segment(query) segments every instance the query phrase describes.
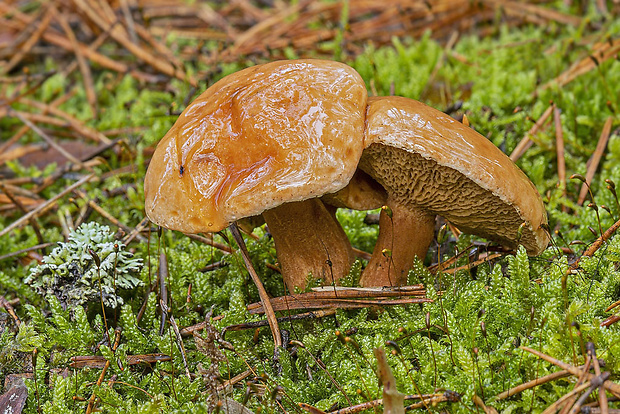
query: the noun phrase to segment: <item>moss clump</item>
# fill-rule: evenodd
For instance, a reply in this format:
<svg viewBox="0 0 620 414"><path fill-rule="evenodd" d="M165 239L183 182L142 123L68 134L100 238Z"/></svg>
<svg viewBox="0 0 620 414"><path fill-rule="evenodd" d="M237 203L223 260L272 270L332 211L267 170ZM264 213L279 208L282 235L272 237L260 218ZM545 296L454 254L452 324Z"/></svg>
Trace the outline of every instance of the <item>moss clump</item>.
<svg viewBox="0 0 620 414"><path fill-rule="evenodd" d="M41 295L55 295L65 309L84 305L89 302L101 299L106 306L114 308L124 303L123 298L117 294L117 289L133 289L143 283L136 275L142 266L142 259L134 258L131 253L124 250L126 246L114 240L114 236L109 227L93 222L84 224L70 234L68 243L61 242L48 256L43 257L43 263L31 269L29 276L25 278L25 282L37 290Z"/></svg>

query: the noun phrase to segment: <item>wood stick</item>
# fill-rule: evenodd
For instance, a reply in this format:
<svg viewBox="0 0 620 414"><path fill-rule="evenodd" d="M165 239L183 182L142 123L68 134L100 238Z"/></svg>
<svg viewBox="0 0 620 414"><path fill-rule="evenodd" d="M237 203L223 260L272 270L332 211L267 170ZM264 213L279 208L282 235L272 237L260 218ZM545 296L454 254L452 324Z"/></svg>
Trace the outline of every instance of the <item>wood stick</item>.
<svg viewBox="0 0 620 414"><path fill-rule="evenodd" d="M590 185L593 178L604 153L610 135L613 122L613 117L609 115L604 125L595 150L592 156L588 162L588 166L585 178L586 178L586 183L582 184L577 203L582 206L588 193L588 186Z"/></svg>

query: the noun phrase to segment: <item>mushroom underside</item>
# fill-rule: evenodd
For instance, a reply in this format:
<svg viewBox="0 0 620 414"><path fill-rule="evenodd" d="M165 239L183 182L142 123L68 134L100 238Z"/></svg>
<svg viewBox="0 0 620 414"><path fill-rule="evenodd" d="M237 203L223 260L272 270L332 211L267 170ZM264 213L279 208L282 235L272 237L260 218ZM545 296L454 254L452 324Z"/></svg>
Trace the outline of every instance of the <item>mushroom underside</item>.
<svg viewBox="0 0 620 414"><path fill-rule="evenodd" d="M382 147L373 144L365 150L359 166L381 184L392 198L411 210L421 210L433 215L440 215L466 233L477 235L511 248L516 248L518 244L523 245L531 254L538 254L540 249L538 225L534 225L524 218L515 205L490 191L481 187L473 179L454 169L440 165L435 161L423 158L421 155L396 148ZM527 225L520 238L518 236L519 228L525 221Z"/></svg>
<svg viewBox="0 0 620 414"><path fill-rule="evenodd" d="M380 220L380 234L370 262L362 275L361 284L367 286L401 285L406 283L408 271L411 267L415 256L423 259L433 238L435 216L440 215L466 233L477 235L511 248L516 248L518 244L524 245L530 254L538 254L541 250L538 231L532 230L532 225L525 220L515 206L490 191L480 187L477 183L460 172L424 158L420 155L396 148L373 145L364 151L359 167L380 183L389 194L387 205L391 208L392 218L383 209ZM519 228L525 221L527 225L519 238Z"/></svg>

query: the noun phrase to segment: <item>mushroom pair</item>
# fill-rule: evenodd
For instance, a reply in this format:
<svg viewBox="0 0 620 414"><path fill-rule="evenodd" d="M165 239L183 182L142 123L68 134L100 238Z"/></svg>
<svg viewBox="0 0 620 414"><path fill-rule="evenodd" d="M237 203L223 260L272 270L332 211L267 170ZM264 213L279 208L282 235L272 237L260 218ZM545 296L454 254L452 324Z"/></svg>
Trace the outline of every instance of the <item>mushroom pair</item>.
<svg viewBox="0 0 620 414"><path fill-rule="evenodd" d="M341 63L318 60L291 60L258 65L227 76L208 89L189 105L156 148L145 178L146 215L156 224L187 233L218 232L237 220L262 214L273 236L284 279L289 289L304 286L309 272L330 284L348 273L353 257L352 247L334 215L337 207L371 209L387 204L393 214L381 213L379 240L361 281L364 286L398 285L406 283L406 276L415 256L424 257L433 237L435 216L441 215L463 230L512 247L520 243L532 254L539 254L549 242L543 228L546 217L540 196L531 182L505 155L485 138L442 113L413 100L397 97L368 98L364 82L355 70ZM391 255L381 254L390 249Z"/></svg>

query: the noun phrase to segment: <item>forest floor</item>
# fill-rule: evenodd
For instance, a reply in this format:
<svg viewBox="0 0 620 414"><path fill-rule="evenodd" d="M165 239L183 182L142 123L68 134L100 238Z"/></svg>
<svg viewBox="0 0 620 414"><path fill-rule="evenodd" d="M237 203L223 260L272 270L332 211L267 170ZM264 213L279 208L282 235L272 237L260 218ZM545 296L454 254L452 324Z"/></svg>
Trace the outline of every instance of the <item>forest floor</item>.
<svg viewBox="0 0 620 414"><path fill-rule="evenodd" d="M78 0L24 1L0 1L0 364L0 412L174 412L355 412L400 410L399 403L382 397L385 369L375 358L375 349L387 349L387 360L408 409L444 412L620 412L620 238L615 235L620 214L616 185L620 180L620 1L514 1L509 0L285 1ZM552 238L549 248L538 257L528 257L524 249L507 250L481 239L454 231L443 232L409 274L412 296L395 295L389 288L360 299L310 291L293 307L276 299L287 295L269 234L264 226L244 235L252 261L273 303L284 341L278 350L238 248L228 233L189 235L157 228L145 217L143 180L157 142L196 96L226 75L256 64L299 57L342 61L359 71L371 96L397 95L420 100L466 123L493 142L527 174L543 197ZM340 209L337 216L360 257L346 282L354 286L377 238L378 226L372 223L372 213Z"/></svg>

